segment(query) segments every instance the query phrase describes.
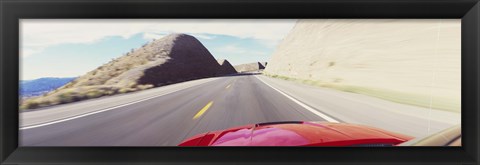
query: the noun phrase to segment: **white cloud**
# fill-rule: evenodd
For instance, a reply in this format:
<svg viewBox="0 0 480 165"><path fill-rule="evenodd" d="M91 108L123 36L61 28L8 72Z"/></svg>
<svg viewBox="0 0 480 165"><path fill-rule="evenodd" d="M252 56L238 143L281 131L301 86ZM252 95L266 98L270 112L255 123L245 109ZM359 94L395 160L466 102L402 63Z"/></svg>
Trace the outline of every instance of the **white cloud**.
<svg viewBox="0 0 480 165"><path fill-rule="evenodd" d="M161 38L167 35L165 34L161 34L155 33L147 32L143 34L143 38L149 40Z"/></svg>
<svg viewBox="0 0 480 165"><path fill-rule="evenodd" d="M267 53L265 52L253 50L249 50L245 48L236 46L237 45L229 45L218 48L217 49L218 51L227 54L235 54L250 55L259 56L263 55L267 55Z"/></svg>
<svg viewBox="0 0 480 165"><path fill-rule="evenodd" d="M62 19L22 19L20 23L22 48L21 55L24 57L40 52L48 47L61 44L69 44L73 43L86 44L93 43L109 36L119 36L128 38L135 34L142 33L145 39L159 38L169 33L187 33L199 38L208 39L214 39L207 34L226 35L242 38L250 38L259 40L268 45L272 43L276 43L283 38L294 25L296 20L267 20L263 19L243 20L196 19L187 20L183 19L133 20L104 20L94 19L90 20Z"/></svg>
<svg viewBox="0 0 480 165"><path fill-rule="evenodd" d="M200 38L210 40L215 38L215 36L213 36L202 34L189 34L195 36L196 38Z"/></svg>
<svg viewBox="0 0 480 165"><path fill-rule="evenodd" d="M21 57L27 57L32 55L36 53L42 52L45 49L42 47L26 47L22 49L21 49L19 53L23 56Z"/></svg>

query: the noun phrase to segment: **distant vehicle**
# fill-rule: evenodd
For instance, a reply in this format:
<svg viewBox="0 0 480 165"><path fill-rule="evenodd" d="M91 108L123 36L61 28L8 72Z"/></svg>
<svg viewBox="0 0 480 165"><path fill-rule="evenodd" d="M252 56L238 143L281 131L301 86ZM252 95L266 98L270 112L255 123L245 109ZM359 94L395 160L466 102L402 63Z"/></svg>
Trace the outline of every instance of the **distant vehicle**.
<svg viewBox="0 0 480 165"><path fill-rule="evenodd" d="M179 146L372 146L376 147L389 146L395 146L413 139L413 137L392 132L376 128L355 124L320 122L312 122L293 121L289 122L274 122L255 124L231 128L224 130L208 132L194 136L180 143Z"/></svg>

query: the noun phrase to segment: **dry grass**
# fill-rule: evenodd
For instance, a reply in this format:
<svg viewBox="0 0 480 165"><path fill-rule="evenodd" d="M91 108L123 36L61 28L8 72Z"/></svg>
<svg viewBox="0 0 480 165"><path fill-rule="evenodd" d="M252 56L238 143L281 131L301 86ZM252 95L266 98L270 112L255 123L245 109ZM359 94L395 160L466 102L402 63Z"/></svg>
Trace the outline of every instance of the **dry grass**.
<svg viewBox="0 0 480 165"><path fill-rule="evenodd" d="M455 112L460 112L461 106L460 104L450 99L435 96L423 95L418 94L410 93L388 89L384 89L372 87L366 87L350 85L337 83L341 81L326 82L311 80L298 79L290 77L280 75L270 74L263 72L264 75L275 78L291 81L293 81L314 86L323 87L337 90L341 91L354 93L361 94L378 98L386 100L403 104L412 105L422 107L448 111Z"/></svg>
<svg viewBox="0 0 480 165"><path fill-rule="evenodd" d="M54 105L64 104L78 101L96 98L118 94L128 93L138 91L149 89L155 87L149 83L145 85L136 85L132 87L125 87L103 86L93 86L72 88L61 90L46 96L27 99L21 102L20 108L21 110L28 109L32 109L51 106Z"/></svg>

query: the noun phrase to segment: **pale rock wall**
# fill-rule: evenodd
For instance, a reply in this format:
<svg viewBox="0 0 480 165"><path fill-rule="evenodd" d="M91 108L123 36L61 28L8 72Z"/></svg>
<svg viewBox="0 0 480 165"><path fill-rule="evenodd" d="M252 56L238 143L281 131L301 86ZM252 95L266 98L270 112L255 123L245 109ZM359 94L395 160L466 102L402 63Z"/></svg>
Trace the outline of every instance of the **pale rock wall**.
<svg viewBox="0 0 480 165"><path fill-rule="evenodd" d="M446 101L455 104L453 108L459 109L461 92L461 21L457 19L432 19L428 20L422 19L382 19L378 20L370 19L324 19L320 20L299 20L295 26L279 45L271 57L265 70L265 74L278 75L299 79L316 81L329 84L357 86L375 89L393 91L410 95L430 97L432 102Z"/></svg>

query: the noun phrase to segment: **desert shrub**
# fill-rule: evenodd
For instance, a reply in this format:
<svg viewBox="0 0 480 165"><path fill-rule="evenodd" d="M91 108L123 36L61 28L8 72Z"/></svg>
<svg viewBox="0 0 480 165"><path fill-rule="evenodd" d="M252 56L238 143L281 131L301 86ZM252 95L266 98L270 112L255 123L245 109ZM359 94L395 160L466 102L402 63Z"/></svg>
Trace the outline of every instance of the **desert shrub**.
<svg viewBox="0 0 480 165"><path fill-rule="evenodd" d="M91 90L87 92L86 97L89 98L96 98L104 95L103 91L95 90Z"/></svg>
<svg viewBox="0 0 480 165"><path fill-rule="evenodd" d="M37 101L33 100L30 100L26 101L22 104L20 108L23 109L32 109L40 107L40 105Z"/></svg>
<svg viewBox="0 0 480 165"><path fill-rule="evenodd" d="M74 96L75 92L64 92L66 93L62 93L57 96L57 100L58 99L60 103L69 103L77 100L79 99Z"/></svg>
<svg viewBox="0 0 480 165"><path fill-rule="evenodd" d="M42 107L49 106L53 104L53 102L48 100L43 100L45 101L39 101L39 103L38 103L40 107Z"/></svg>
<svg viewBox="0 0 480 165"><path fill-rule="evenodd" d="M129 88L135 88L137 85L137 83L135 82L130 82L128 85Z"/></svg>
<svg viewBox="0 0 480 165"><path fill-rule="evenodd" d="M336 63L332 61L330 62L329 62L328 66L331 67L335 65Z"/></svg>
<svg viewBox="0 0 480 165"><path fill-rule="evenodd" d="M122 88L120 89L119 89L118 93L127 93L135 91L135 89L131 88Z"/></svg>
<svg viewBox="0 0 480 165"><path fill-rule="evenodd" d="M302 84L303 83L311 85L315 85L317 83L313 80L302 80Z"/></svg>
<svg viewBox="0 0 480 165"><path fill-rule="evenodd" d="M68 88L73 86L75 82L76 83L77 82L75 79L74 81L67 83L64 87L64 88ZM56 91L58 90L57 88Z"/></svg>
<svg viewBox="0 0 480 165"><path fill-rule="evenodd" d="M127 65L126 63L126 68L124 69L129 70L133 68L133 64L129 63Z"/></svg>
<svg viewBox="0 0 480 165"><path fill-rule="evenodd" d="M107 95L112 95L117 93L117 90L115 89L112 89L104 91L104 94Z"/></svg>
<svg viewBox="0 0 480 165"><path fill-rule="evenodd" d="M333 81L335 83L339 83L343 81L343 79L339 78L334 78Z"/></svg>
<svg viewBox="0 0 480 165"><path fill-rule="evenodd" d="M297 80L295 78L287 77L288 76L276 75L271 76L274 78L277 78L285 80Z"/></svg>
<svg viewBox="0 0 480 165"><path fill-rule="evenodd" d="M151 84L147 84L143 85L137 85L137 89L142 90L144 90L149 89L155 87Z"/></svg>

